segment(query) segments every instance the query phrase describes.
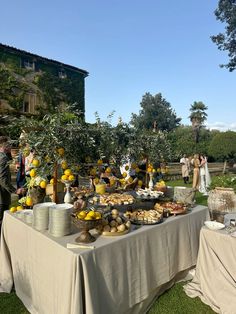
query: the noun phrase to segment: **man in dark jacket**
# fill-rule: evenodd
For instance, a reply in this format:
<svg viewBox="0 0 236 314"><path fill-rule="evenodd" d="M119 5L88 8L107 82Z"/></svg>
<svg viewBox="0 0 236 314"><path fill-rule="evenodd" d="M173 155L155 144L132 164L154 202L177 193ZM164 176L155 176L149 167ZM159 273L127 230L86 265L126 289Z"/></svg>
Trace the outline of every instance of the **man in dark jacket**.
<svg viewBox="0 0 236 314"><path fill-rule="evenodd" d="M16 189L11 183L11 176L9 164L10 163L10 159L9 159L11 147L7 136L0 136L0 228L3 217L3 211L8 210L11 203L11 193L16 193Z"/></svg>

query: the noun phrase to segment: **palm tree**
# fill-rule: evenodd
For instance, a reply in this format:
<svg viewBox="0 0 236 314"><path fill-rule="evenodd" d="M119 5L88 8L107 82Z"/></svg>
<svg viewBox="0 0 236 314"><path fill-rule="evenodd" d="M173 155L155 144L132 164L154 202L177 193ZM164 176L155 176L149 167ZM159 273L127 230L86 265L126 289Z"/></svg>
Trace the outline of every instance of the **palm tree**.
<svg viewBox="0 0 236 314"><path fill-rule="evenodd" d="M201 127L203 127L204 123L204 122L207 118L207 113L205 112L208 108L208 107L204 105L204 103L200 101L198 102L195 101L191 106L190 111L191 113L189 117L192 124L192 125L194 136L195 143L198 143L199 141L199 136Z"/></svg>

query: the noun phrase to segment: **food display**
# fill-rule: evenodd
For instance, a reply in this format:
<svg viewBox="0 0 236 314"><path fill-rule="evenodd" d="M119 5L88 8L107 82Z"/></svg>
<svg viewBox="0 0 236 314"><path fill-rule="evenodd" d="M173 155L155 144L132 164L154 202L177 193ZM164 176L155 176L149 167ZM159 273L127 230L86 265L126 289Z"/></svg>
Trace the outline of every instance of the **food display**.
<svg viewBox="0 0 236 314"><path fill-rule="evenodd" d="M98 204L103 206L116 205L126 205L131 204L134 202L134 198L132 195L128 194L114 193L110 193L112 194L107 194L101 195L98 197L96 196L89 200L93 204Z"/></svg>
<svg viewBox="0 0 236 314"><path fill-rule="evenodd" d="M163 195L163 192L159 191L155 191L151 189L147 188L143 189L138 189L136 192L138 198L149 199L154 199L159 198L159 196Z"/></svg>
<svg viewBox="0 0 236 314"><path fill-rule="evenodd" d="M72 190L74 192L74 196L78 198L88 197L92 195L93 195L94 192L92 188L84 186L80 186L82 187L73 187Z"/></svg>
<svg viewBox="0 0 236 314"><path fill-rule="evenodd" d="M113 209L112 211L103 218L102 223L101 225L97 227L97 231L102 235L107 236L120 236L125 234L129 232L131 227L131 223L130 221L126 221L125 218L120 215L118 210L117 209Z"/></svg>
<svg viewBox="0 0 236 314"><path fill-rule="evenodd" d="M183 203L173 202L162 202L160 203L156 203L154 207L154 209L160 213L167 211L169 212L169 214L177 215L179 214L183 214L187 213L188 209L188 207L187 205Z"/></svg>
<svg viewBox="0 0 236 314"><path fill-rule="evenodd" d="M148 225L153 224L157 224L162 222L163 220L163 215L157 211L153 209L149 210L137 209L138 210L129 211L129 210L125 212L124 216L132 222L132 223L137 224Z"/></svg>

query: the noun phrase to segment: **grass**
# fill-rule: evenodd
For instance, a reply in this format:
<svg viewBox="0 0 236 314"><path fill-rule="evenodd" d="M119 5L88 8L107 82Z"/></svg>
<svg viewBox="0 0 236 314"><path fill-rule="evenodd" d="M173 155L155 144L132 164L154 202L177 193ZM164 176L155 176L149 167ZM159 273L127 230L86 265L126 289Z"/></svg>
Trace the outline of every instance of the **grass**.
<svg viewBox="0 0 236 314"><path fill-rule="evenodd" d="M160 296L155 302L148 313L149 314L210 314L215 313L210 307L201 302L201 301L198 297L193 299L188 297L183 290L183 285L187 283L179 282L181 283L176 283L173 287ZM27 314L28 312L22 303L16 295L15 292L11 292L10 294L0 293L0 313L5 314ZM196 203L202 205L207 205L207 197L202 195L201 193L197 192L196 197ZM177 181L172 181L166 183L170 186L184 186L182 179ZM185 187L191 187L191 184L186 184Z"/></svg>

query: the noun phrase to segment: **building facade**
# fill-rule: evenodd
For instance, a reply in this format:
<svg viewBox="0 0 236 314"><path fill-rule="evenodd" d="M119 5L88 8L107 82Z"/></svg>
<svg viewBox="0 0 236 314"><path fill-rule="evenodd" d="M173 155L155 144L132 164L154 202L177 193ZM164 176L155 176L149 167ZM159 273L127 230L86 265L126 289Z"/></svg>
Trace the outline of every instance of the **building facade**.
<svg viewBox="0 0 236 314"><path fill-rule="evenodd" d="M53 111L57 106L71 105L84 116L85 110L85 78L88 76L88 72L79 68L56 61L52 60L12 47L6 45L0 44L0 112L15 113L29 115L34 115L46 112Z"/></svg>

